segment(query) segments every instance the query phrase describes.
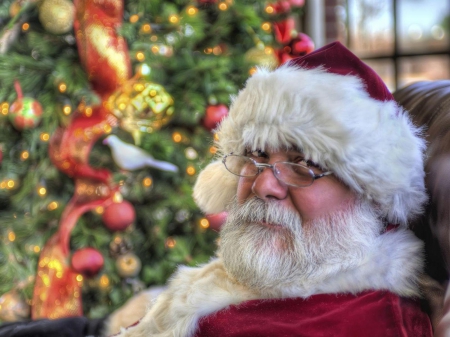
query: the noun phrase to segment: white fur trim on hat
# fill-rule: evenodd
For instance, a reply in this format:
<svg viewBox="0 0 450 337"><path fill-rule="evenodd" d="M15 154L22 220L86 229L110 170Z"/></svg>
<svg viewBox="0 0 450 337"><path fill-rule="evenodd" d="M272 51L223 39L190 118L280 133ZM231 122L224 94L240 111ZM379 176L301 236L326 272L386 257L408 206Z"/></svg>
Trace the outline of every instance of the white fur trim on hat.
<svg viewBox="0 0 450 337"><path fill-rule="evenodd" d="M423 153L426 146L420 130L413 125L408 115L393 101L379 101L369 96L361 79L356 76L335 74L320 68L305 69L288 63L272 72L261 69L248 80L245 87L233 101L228 115L218 127L219 140L217 144L220 156L231 152L243 153L245 148L256 149L274 148L279 149L294 147L301 149L307 158L331 171L358 194L375 203L389 222L404 224L412 217L420 213L427 198L424 186ZM237 179L217 161L206 168L198 178L194 191L195 200L205 213L222 212L236 193Z"/></svg>

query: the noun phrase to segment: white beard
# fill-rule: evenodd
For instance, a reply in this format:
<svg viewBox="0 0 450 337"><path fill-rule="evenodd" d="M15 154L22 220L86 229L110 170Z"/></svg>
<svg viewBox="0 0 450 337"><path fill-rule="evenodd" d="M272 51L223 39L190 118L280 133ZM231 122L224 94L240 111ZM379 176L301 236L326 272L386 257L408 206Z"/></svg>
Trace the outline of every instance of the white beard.
<svg viewBox="0 0 450 337"><path fill-rule="evenodd" d="M240 205L235 200L231 206L226 224L222 227L219 253L222 257L224 265L228 273L239 282L254 290L266 293L275 290L292 286L306 286L319 283L341 271L357 266L371 253L376 245L376 239L381 233L384 226L373 206L365 201L359 201L348 209L330 214L322 218L304 224L298 213L281 207L275 202L266 202L256 197ZM261 222L277 224L276 228L264 226Z"/></svg>

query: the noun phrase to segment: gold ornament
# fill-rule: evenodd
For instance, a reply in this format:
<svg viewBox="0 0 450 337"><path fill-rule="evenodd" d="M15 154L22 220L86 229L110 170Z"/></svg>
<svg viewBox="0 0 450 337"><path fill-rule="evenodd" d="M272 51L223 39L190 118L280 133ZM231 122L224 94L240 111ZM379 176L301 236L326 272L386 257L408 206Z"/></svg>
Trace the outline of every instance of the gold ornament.
<svg viewBox="0 0 450 337"><path fill-rule="evenodd" d="M4 294L0 298L0 320L6 322L10 322L21 321L29 318L30 312L30 307L16 291L13 290L9 292Z"/></svg>
<svg viewBox="0 0 450 337"><path fill-rule="evenodd" d="M273 48L269 47L260 46L252 48L245 53L245 59L249 62L255 65L267 67L270 69L275 69L278 65L278 61L275 55Z"/></svg>
<svg viewBox="0 0 450 337"><path fill-rule="evenodd" d="M166 91L163 86L140 78L133 78L125 83L119 90L109 97L107 104L108 109L120 120L120 127L132 134L136 145L140 145L140 138L141 132L152 132L159 129L164 125L169 122L172 117L174 111L172 98Z"/></svg>
<svg viewBox="0 0 450 337"><path fill-rule="evenodd" d="M63 34L69 32L73 28L74 16L75 8L72 2L67 0L44 0L39 7L39 19L45 30L51 33L56 35Z"/></svg>
<svg viewBox="0 0 450 337"><path fill-rule="evenodd" d="M140 272L141 268L141 262L139 258L135 254L131 253L127 253L118 257L116 261L116 265L118 272L119 275L123 278L127 278L134 277Z"/></svg>

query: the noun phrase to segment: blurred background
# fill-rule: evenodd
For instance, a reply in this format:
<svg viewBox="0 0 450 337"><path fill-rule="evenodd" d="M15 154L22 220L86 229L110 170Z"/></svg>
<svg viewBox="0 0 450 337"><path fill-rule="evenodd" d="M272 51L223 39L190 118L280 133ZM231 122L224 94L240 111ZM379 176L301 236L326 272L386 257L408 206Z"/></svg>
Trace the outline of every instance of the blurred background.
<svg viewBox="0 0 450 337"><path fill-rule="evenodd" d="M217 246L217 233L227 214L201 214L192 199L192 188L197 174L216 154L215 140L221 136L213 131L228 111L230 96L237 93L257 67L275 68L292 58L305 55L326 44L338 40L375 69L392 91L416 81L450 79L450 3L445 0L129 0L3 0L0 4L0 322L85 315L92 318L104 317L141 290L164 284L179 264L194 265L206 262L212 257Z"/></svg>

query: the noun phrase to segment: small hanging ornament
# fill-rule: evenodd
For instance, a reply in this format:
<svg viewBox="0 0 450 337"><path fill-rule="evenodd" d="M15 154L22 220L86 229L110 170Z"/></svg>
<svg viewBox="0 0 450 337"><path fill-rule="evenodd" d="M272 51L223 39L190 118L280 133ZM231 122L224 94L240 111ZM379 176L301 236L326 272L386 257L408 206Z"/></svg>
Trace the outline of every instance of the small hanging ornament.
<svg viewBox="0 0 450 337"><path fill-rule="evenodd" d="M226 105L220 104L218 105L211 105L206 108L205 116L204 117L202 121L203 126L209 131L210 131L214 130L221 121L228 113L228 109Z"/></svg>
<svg viewBox="0 0 450 337"><path fill-rule="evenodd" d="M27 129L31 129L37 126L42 118L42 107L40 103L36 100L32 98L28 97L23 97L22 91L19 82L16 80L14 85L18 97L16 101L11 104L8 115L10 121L15 128L20 131Z"/></svg>
<svg viewBox="0 0 450 337"><path fill-rule="evenodd" d="M139 258L135 254L131 253L127 253L127 254L119 256L116 261L116 265L118 273L122 278L129 278L137 276L141 269L141 262Z"/></svg>
<svg viewBox="0 0 450 337"><path fill-rule="evenodd" d="M174 102L173 99L167 92L163 86L146 80L142 78L136 77L127 82L107 100L107 106L113 114L119 119L121 128L131 133L134 139L136 145L140 145L140 138L141 132L152 132L158 130L171 120L174 110L173 106Z"/></svg>
<svg viewBox="0 0 450 337"><path fill-rule="evenodd" d="M129 227L135 220L135 212L134 208L130 202L123 200L118 202L114 202L106 208L102 216L103 222L108 229L112 231L122 231Z"/></svg>
<svg viewBox="0 0 450 337"><path fill-rule="evenodd" d="M97 250L93 248L89 247L78 250L72 255L71 262L72 267L76 272L81 274L87 277L91 277L97 275L99 271L103 268L104 264L104 258L102 254Z"/></svg>
<svg viewBox="0 0 450 337"><path fill-rule="evenodd" d="M68 33L73 27L74 20L75 16L75 8L72 2L67 0L44 0L39 7L39 19L41 23L45 30L51 33L56 35Z"/></svg>
<svg viewBox="0 0 450 337"><path fill-rule="evenodd" d="M0 298L0 321L6 322L10 322L21 321L29 318L30 314L30 307L19 294L16 290L12 290L4 294Z"/></svg>
<svg viewBox="0 0 450 337"><path fill-rule="evenodd" d="M178 172L178 167L168 162L157 160L152 156L141 148L138 147L132 144L126 143L121 140L115 135L110 135L103 140L103 144L109 146L111 150L112 156L116 164L122 169L131 171L147 167L151 167L165 171L174 172Z"/></svg>
<svg viewBox="0 0 450 337"><path fill-rule="evenodd" d="M121 236L117 235L116 235L110 243L109 248L109 253L113 258L117 258L118 256L123 255L131 251L132 249L132 245L129 241L129 240Z"/></svg>

